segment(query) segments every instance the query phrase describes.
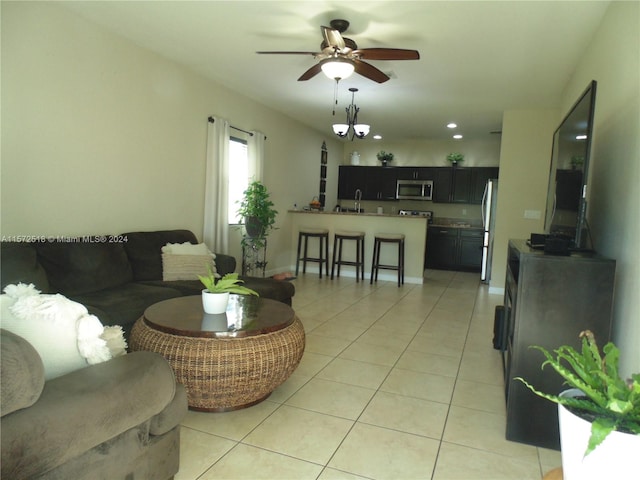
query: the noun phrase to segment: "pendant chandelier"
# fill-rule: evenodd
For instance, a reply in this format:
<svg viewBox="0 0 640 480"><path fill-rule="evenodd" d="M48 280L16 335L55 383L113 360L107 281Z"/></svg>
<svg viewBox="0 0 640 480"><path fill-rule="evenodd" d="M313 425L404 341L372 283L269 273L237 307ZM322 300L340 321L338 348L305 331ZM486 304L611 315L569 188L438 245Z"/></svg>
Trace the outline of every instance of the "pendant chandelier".
<svg viewBox="0 0 640 480"><path fill-rule="evenodd" d="M359 90L356 88L348 88L352 93L352 100L350 105L345 109L347 114L346 124L333 124L333 132L341 138L346 138L351 130L351 138L352 142L355 137L362 139L370 132L370 126L366 124L359 124L357 118L359 108L354 103L354 94Z"/></svg>

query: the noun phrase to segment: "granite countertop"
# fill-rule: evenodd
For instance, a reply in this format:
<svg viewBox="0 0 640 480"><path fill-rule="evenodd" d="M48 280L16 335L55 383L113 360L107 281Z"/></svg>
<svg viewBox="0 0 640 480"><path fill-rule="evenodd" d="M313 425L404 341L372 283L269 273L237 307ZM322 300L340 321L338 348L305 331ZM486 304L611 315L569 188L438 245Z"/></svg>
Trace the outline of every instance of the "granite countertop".
<svg viewBox="0 0 640 480"><path fill-rule="evenodd" d="M483 228L481 219L463 219L457 218L435 217L432 224L429 226L452 228L472 228L481 229Z"/></svg>
<svg viewBox="0 0 640 480"><path fill-rule="evenodd" d="M288 210L288 212L293 213L298 213L320 215L362 216L371 217L387 217L413 219L424 219L427 217L417 216L413 216L409 215L403 216L397 214L385 213L380 214L373 212L364 212L360 213L354 212L336 212L332 210L330 211L308 210Z"/></svg>

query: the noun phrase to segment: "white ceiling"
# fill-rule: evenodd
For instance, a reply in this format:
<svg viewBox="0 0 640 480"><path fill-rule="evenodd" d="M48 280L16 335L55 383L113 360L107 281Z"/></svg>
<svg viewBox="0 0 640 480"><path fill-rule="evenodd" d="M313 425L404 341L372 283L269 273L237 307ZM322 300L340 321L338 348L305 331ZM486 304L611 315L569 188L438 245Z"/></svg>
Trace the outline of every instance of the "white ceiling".
<svg viewBox="0 0 640 480"><path fill-rule="evenodd" d="M450 138L452 133L444 125L453 120L467 140L482 138L501 128L502 111L510 109L558 108L559 99L580 57L601 21L609 1L363 1L337 2L299 1L84 1L63 3L66 7L148 48L185 65L222 84L320 131L330 132L332 123L345 121L344 109L350 101L349 87L358 87L354 102L360 107L359 120L372 125L372 133L381 133L386 141ZM297 78L315 63L314 57L305 55L256 55L259 50L319 51L322 38L319 27L336 18L347 19L352 25L343 35L354 40L360 48L381 47L417 49L422 57L416 61L371 61L384 72L392 72L393 78L382 85L356 75L340 82L336 116L332 117L334 82L320 74L308 81L298 83Z"/></svg>

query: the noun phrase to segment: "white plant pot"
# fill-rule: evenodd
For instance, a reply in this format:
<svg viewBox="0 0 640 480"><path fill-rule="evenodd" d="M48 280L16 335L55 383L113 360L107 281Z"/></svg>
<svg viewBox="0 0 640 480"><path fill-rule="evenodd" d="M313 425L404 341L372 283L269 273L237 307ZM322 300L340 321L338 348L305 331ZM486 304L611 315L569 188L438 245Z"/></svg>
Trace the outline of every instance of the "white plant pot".
<svg viewBox="0 0 640 480"><path fill-rule="evenodd" d="M591 423L570 412L567 408L558 404L560 434L562 457L563 480L587 480L620 479L629 478L630 472L637 472L637 456L640 452L640 435L637 435L615 431L609 434L603 442L593 451L585 457L585 453L591 433ZM579 396L584 394L576 388L561 392L561 396Z"/></svg>
<svg viewBox="0 0 640 480"><path fill-rule="evenodd" d="M202 298L203 308L206 314L218 314L223 313L226 311L229 300L229 292L221 293L209 293L206 289L202 291Z"/></svg>

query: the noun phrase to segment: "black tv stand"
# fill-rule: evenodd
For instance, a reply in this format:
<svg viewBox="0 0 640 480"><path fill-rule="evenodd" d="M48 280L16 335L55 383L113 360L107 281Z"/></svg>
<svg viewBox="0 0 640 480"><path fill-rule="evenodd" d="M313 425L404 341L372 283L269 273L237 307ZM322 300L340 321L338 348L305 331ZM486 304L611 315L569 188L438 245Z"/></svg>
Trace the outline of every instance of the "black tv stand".
<svg viewBox="0 0 640 480"><path fill-rule="evenodd" d="M568 256L554 256L529 248L523 240L509 240L504 305L504 336L502 340L505 371L505 390L507 402L507 418L506 439L552 449L559 449L559 437L556 404L537 396L513 377L522 377L542 391L558 393L567 388L563 383L562 378L549 368L540 369L545 356L529 346L538 344L550 351L567 344L580 349L579 332L589 329L594 332L600 345L604 345L610 338L615 266L615 261L596 255L583 255L575 252Z"/></svg>

